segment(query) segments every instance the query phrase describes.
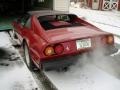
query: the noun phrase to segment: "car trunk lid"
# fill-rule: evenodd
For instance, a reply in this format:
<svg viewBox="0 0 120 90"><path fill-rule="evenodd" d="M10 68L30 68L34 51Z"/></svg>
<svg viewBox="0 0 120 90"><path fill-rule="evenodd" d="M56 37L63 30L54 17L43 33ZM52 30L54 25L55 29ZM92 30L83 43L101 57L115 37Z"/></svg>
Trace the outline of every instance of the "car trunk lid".
<svg viewBox="0 0 120 90"><path fill-rule="evenodd" d="M48 42L61 42L71 40L75 40L81 38L94 37L94 36L105 35L109 33L102 31L97 28L92 27L88 26L82 26L80 27L76 27L62 28L55 29L46 31L47 38Z"/></svg>

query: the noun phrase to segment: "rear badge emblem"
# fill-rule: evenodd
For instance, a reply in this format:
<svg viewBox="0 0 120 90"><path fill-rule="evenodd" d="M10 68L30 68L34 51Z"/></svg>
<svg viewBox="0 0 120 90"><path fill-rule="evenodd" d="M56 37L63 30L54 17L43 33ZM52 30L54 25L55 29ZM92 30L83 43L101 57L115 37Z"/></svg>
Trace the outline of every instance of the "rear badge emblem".
<svg viewBox="0 0 120 90"><path fill-rule="evenodd" d="M68 46L67 45L66 49L68 52L70 50Z"/></svg>

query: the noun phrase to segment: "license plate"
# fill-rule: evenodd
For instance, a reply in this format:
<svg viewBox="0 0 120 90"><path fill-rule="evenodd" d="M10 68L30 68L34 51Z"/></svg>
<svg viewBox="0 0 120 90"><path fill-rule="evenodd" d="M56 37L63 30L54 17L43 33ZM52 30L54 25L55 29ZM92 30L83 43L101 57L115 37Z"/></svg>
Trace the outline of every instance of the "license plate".
<svg viewBox="0 0 120 90"><path fill-rule="evenodd" d="M83 39L81 40L76 40L77 49L79 49L90 48L91 46L91 39Z"/></svg>

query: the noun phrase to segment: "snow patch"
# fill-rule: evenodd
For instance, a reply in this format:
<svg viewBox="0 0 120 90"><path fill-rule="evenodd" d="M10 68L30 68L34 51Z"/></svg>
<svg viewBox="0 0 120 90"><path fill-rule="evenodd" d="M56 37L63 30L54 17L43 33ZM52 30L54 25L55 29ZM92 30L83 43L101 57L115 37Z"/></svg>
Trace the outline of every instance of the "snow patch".
<svg viewBox="0 0 120 90"><path fill-rule="evenodd" d="M9 35L7 33L6 35L7 31L6 33L4 32L0 32L0 47L7 47L12 45L10 41Z"/></svg>
<svg viewBox="0 0 120 90"><path fill-rule="evenodd" d="M99 48L99 47L91 54L92 53L86 54L81 55L83 56L79 56L78 61L76 64L70 67L70 68L71 69L66 72L61 72L53 71L45 72L45 73L49 79L53 82L58 89L59 90L119 90L120 86L120 80L115 77L114 75L118 75L118 74L113 66L116 66L116 62L115 64L114 61L110 60L110 58L104 54L105 50L103 48Z"/></svg>

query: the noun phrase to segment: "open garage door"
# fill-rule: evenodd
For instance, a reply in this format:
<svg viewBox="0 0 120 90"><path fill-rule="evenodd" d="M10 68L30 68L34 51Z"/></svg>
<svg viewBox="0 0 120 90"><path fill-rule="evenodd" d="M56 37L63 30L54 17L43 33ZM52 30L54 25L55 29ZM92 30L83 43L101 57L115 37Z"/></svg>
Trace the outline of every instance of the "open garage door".
<svg viewBox="0 0 120 90"><path fill-rule="evenodd" d="M13 20L14 19L17 17L21 16L21 14L23 14L27 12L27 11L36 10L44 10L42 9L52 10L53 8L53 0L0 0L0 31L6 30L10 30L12 28L11 23Z"/></svg>
<svg viewBox="0 0 120 90"><path fill-rule="evenodd" d="M38 9L39 10L53 10L53 0L37 0L33 8L36 10Z"/></svg>
<svg viewBox="0 0 120 90"><path fill-rule="evenodd" d="M53 10L64 11L68 11L69 9L70 0L0 0L0 13L4 14L3 15L7 14L9 15L15 13L16 15L16 13L20 14L18 13L22 13L32 10L47 10L45 9L49 10Z"/></svg>
<svg viewBox="0 0 120 90"><path fill-rule="evenodd" d="M6 29L11 29L6 27L10 27L8 26L12 24L9 22L13 21L14 18L17 17L22 14L26 13L27 11L36 10L53 10L64 11L68 11L69 9L69 4L70 0L0 0L0 27L2 27L2 29L0 29L1 30L3 30L3 28ZM5 24L8 23L10 24Z"/></svg>
<svg viewBox="0 0 120 90"><path fill-rule="evenodd" d="M11 30L12 28L11 23L15 18L20 16L22 14L28 11L34 6L35 0L0 0L0 31L7 30Z"/></svg>
<svg viewBox="0 0 120 90"><path fill-rule="evenodd" d="M14 14L19 13L17 14L22 13L32 10L38 10L36 9L43 10L43 9L52 10L53 8L53 0L0 0L0 13L4 15L7 14L9 15L14 13L16 13Z"/></svg>
<svg viewBox="0 0 120 90"><path fill-rule="evenodd" d="M0 0L0 13L4 15L7 15L5 14L10 15L14 13L15 14L23 13L30 9L33 5L34 4L34 0Z"/></svg>

